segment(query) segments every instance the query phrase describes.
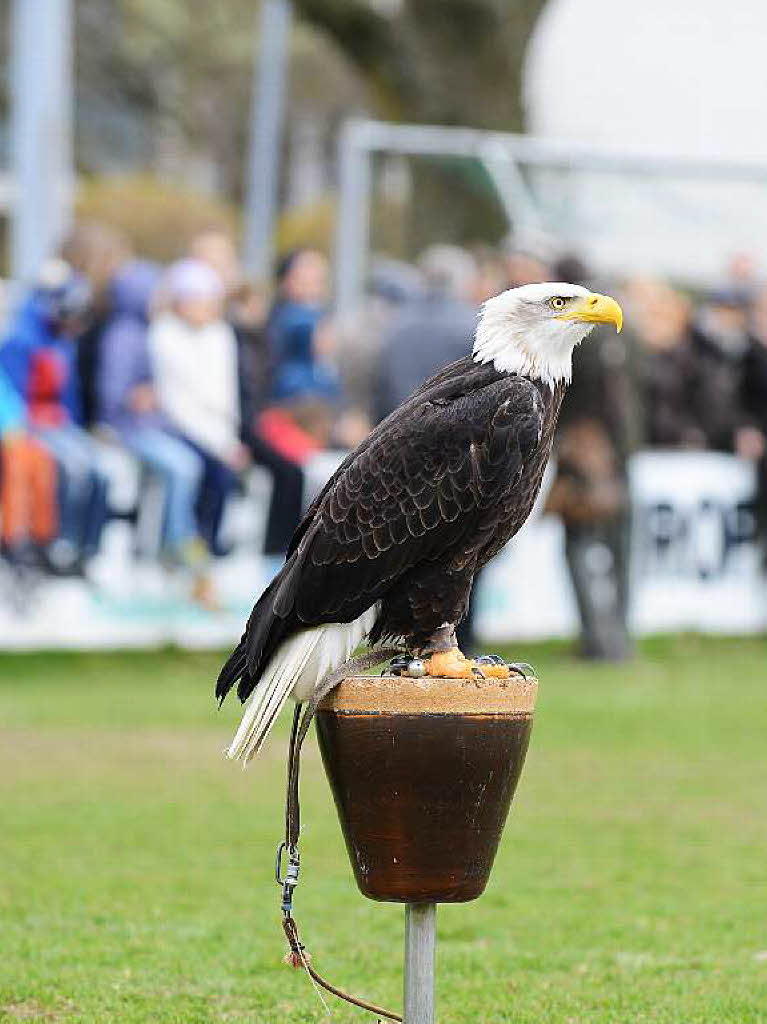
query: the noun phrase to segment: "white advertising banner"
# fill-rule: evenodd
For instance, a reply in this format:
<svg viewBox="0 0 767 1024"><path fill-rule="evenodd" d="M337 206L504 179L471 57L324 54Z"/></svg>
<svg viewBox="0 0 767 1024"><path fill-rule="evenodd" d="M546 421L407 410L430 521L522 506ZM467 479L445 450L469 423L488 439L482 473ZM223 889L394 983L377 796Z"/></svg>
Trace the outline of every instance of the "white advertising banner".
<svg viewBox="0 0 767 1024"><path fill-rule="evenodd" d="M631 626L640 633L686 629L738 633L767 628L767 582L761 572L754 509L755 475L752 465L732 457L713 453L649 452L634 455L630 467L633 526L631 572ZM235 546L231 555L217 562L213 571L222 611L204 611L189 600L189 580L182 573L165 571L154 559L138 557L136 527L127 520L115 520L106 527L102 552L91 565L87 579L41 579L22 586L8 567L0 562L0 644L2 648L120 647L171 644L193 647L225 646L238 640L249 609L268 579L269 567L259 556L269 481L255 472L249 479L247 493L231 503L225 530ZM477 630L482 638L494 642L572 635L577 631L577 613L564 559L564 538L561 523L537 512L518 536L482 575L478 597ZM140 482L135 465L117 451L108 455L112 506L126 512L135 504ZM317 461L308 471L307 496L315 493L339 459L332 454Z"/></svg>
<svg viewBox="0 0 767 1024"><path fill-rule="evenodd" d="M634 632L648 633L689 630L735 633L759 631L767 627L767 580L760 569L761 556L756 540L755 492L756 482L753 464L725 454L706 452L647 451L633 455L629 467L632 513L632 544L630 579L630 621ZM495 640L573 635L577 629L577 609L564 558L564 529L558 520L536 515L484 574L479 598L478 629L482 636Z"/></svg>
<svg viewBox="0 0 767 1024"><path fill-rule="evenodd" d="M630 471L634 525L633 536L632 623L639 632L690 629L735 633L757 631L767 627L767 581L762 570L762 557L757 540L755 467L752 463L721 453L647 452L633 456Z"/></svg>

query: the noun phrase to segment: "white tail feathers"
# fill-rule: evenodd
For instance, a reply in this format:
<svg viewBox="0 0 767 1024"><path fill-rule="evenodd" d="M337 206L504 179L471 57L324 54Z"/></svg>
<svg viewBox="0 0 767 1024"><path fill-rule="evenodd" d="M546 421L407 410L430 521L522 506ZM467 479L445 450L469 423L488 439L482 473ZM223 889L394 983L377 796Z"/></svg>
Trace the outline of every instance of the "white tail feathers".
<svg viewBox="0 0 767 1024"><path fill-rule="evenodd" d="M229 758L248 761L258 753L279 713L291 694L299 701L308 701L317 686L328 673L336 669L351 657L355 649L371 631L378 613L378 606L374 605L353 622L326 624L305 630L292 636L280 646L270 661L249 701L236 735L226 753Z"/></svg>

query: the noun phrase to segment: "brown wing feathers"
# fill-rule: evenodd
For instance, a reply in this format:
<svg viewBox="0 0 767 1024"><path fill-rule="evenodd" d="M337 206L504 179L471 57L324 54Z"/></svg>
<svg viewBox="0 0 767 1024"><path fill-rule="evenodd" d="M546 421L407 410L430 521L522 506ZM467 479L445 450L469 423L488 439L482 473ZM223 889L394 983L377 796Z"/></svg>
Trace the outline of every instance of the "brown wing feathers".
<svg viewBox="0 0 767 1024"><path fill-rule="evenodd" d="M239 678L238 696L247 699L276 646L298 629L331 621L351 621L385 596L404 574L423 561L436 561L458 547L472 543L472 535L499 488L521 471L527 449L540 432L540 409L535 405L539 394L528 380L499 375L494 369L463 360L441 372L378 427L341 466L312 507L294 537L291 559L255 606L243 640L222 671L216 691L221 700Z"/></svg>

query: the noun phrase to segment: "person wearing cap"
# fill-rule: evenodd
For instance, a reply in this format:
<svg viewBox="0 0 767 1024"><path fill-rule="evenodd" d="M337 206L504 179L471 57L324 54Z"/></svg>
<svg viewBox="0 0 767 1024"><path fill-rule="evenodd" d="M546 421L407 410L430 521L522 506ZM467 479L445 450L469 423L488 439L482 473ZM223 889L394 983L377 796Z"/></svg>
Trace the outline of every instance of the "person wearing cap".
<svg viewBox="0 0 767 1024"><path fill-rule="evenodd" d="M86 281L61 260L52 260L43 267L38 283L20 310L6 339L0 348L0 365L24 404L29 430L55 457L59 470L60 514L60 535L48 551L52 569L63 572L82 572L89 558L97 553L107 513L107 479L99 465L98 451L91 437L81 426L81 401L75 363L76 354L74 341L87 316L90 300L90 290Z"/></svg>
<svg viewBox="0 0 767 1024"><path fill-rule="evenodd" d="M190 244L190 255L208 264L219 274L226 290L226 317L234 332L238 355L240 437L248 449L253 462L270 475L272 484L263 543L263 554L266 558L267 572L277 569L283 560L303 512L303 472L301 466L270 442L261 429L261 416L270 401L272 386L272 361L265 325L267 309L266 289L258 282L243 276L232 236L222 228L211 227L197 235Z"/></svg>
<svg viewBox="0 0 767 1024"><path fill-rule="evenodd" d="M225 291L221 278L211 266L197 259L184 259L171 266L160 288L167 308L151 325L148 340L154 372L158 407L173 431L202 460L203 472L196 508L198 532L212 554L223 554L219 533L227 499L238 485L238 475L249 463L248 450L240 441L239 402L236 342L232 328L223 320Z"/></svg>
<svg viewBox="0 0 767 1024"><path fill-rule="evenodd" d="M164 560L202 572L208 552L198 535L195 506L204 470L204 459L173 432L170 422L159 407L148 343L150 306L160 278L160 267L146 261L136 260L123 265L109 284L111 314L104 326L100 344L96 393L99 423L107 427L128 450L163 481L165 498L161 544Z"/></svg>

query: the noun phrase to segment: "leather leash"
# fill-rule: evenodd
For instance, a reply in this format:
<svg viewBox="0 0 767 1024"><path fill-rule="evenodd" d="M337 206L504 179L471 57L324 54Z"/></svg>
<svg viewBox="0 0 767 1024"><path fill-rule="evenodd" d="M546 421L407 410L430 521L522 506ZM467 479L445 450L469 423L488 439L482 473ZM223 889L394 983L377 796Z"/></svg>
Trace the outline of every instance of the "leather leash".
<svg viewBox="0 0 767 1024"><path fill-rule="evenodd" d="M290 950L286 960L296 968L303 968L316 984L335 996L357 1007L395 1022L402 1022L402 1016L345 992L322 977L311 964L311 958L301 941L293 914L293 893L299 881L300 857L298 846L300 826L299 780L301 747L320 703L329 692L349 675L365 671L402 653L400 647L377 648L377 649L349 660L325 677L315 691L301 718L302 704L297 704L294 713L288 752L285 824L285 838L277 847L275 873L277 882L282 888L281 908L283 916L283 927ZM283 856L287 852L287 867L284 876L282 872Z"/></svg>

